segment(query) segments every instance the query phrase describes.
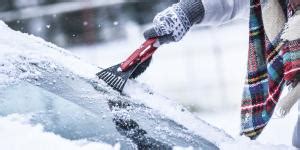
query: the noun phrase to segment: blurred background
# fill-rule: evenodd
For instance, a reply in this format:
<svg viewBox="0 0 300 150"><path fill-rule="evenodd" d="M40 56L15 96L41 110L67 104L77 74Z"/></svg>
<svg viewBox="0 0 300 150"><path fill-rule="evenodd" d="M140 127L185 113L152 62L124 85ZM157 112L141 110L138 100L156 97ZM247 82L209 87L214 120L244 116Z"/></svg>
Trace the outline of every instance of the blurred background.
<svg viewBox="0 0 300 150"><path fill-rule="evenodd" d="M131 20L139 25L143 25L150 22L155 12L162 9L170 4L175 2L177 0L165 0L160 2L159 0L0 0L1 3L0 8L1 13L0 16L1 20L5 21L9 26L16 30L18 30L39 36L60 46L67 47L73 47L79 45L87 45L121 39L125 37L124 28L123 24Z"/></svg>
<svg viewBox="0 0 300 150"><path fill-rule="evenodd" d="M239 135L240 106L243 84L246 70L246 66L248 45L248 19L243 20L238 20L216 27L206 27L199 25L194 26L181 42L164 45L157 51L149 68L138 80L148 85L157 92L170 98L184 105L191 111L203 119L233 135ZM62 47L70 51L85 61L89 62L98 66L105 68L120 62L126 58L144 41L143 36L143 31L151 26L151 22L157 12L161 11L179 0L0 0L0 19L7 23L12 29L37 36ZM290 143L290 137L283 140L279 135L277 140L270 134L265 134L262 140L280 143ZM291 134L293 123L290 126L288 134ZM265 131L272 133L274 130ZM286 134L287 130L281 130ZM278 128L282 125L279 123Z"/></svg>

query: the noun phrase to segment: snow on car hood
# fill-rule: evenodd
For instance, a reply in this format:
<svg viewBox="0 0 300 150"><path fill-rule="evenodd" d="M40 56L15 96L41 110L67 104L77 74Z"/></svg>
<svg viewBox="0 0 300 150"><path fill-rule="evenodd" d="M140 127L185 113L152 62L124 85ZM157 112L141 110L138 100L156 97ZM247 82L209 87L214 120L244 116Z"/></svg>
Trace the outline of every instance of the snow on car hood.
<svg viewBox="0 0 300 150"><path fill-rule="evenodd" d="M0 21L0 33L4 36L0 36L0 86L7 86L19 80L30 78L38 78L41 73L30 66L36 65L46 70L52 71L61 68L65 68L77 75L83 78L97 80L96 73L102 69L94 65L92 65L81 60L69 52L52 44L34 36L11 30L5 23ZM130 80L124 89L124 93L137 103L141 103L161 113L187 128L189 130L203 137L219 146L223 143L231 143L235 141L223 131L214 127L203 121L199 118L186 110L184 107L165 97L153 91L146 85ZM0 122L4 122L0 118Z"/></svg>
<svg viewBox="0 0 300 150"><path fill-rule="evenodd" d="M52 44L34 36L15 31L10 29L5 23L0 21L0 32L2 36L0 38L0 73L8 74L11 77L21 78L27 76L31 76L38 75L38 72L27 70L30 72L25 72L27 68L26 64L43 63L49 63L48 65L52 67L44 69L55 69L55 67L59 67L57 65L66 67L74 73L79 75L83 77L90 78L95 76L94 74L98 69L94 66L89 64L82 61L77 57L73 55L69 52ZM15 68L13 64L18 62L24 62L23 67L25 68ZM19 74L18 70L23 70L23 74Z"/></svg>

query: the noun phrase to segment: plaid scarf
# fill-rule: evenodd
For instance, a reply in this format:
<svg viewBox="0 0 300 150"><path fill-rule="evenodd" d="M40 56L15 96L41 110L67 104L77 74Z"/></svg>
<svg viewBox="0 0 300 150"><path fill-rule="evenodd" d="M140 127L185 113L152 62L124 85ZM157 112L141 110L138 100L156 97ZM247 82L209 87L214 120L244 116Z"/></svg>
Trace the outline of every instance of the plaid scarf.
<svg viewBox="0 0 300 150"><path fill-rule="evenodd" d="M249 137L254 140L260 134L271 118L284 86L293 81L300 70L300 40L293 41L281 40L280 33L274 41L270 41L266 35L263 22L262 15L261 0L251 0L250 20L249 27L250 31L249 42L248 63L247 74L243 95L241 110L241 134ZM294 13L289 4L288 0L279 0L281 6L286 15L287 18L291 17Z"/></svg>

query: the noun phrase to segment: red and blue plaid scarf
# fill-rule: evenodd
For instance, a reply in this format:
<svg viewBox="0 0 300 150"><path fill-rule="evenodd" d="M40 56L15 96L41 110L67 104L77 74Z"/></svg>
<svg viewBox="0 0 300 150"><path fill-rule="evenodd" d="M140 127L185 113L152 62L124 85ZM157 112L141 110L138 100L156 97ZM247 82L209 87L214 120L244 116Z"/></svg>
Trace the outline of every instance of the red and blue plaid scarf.
<svg viewBox="0 0 300 150"><path fill-rule="evenodd" d="M271 118L282 91L285 85L293 80L297 73L299 76L300 70L300 39L295 41L285 41L280 39L280 35L273 41L269 41L266 35L263 22L262 15L261 0L251 0L250 21L249 25L250 31L248 61L248 70L243 95L241 110L241 134L254 139L260 134ZM287 18L292 16L294 12L290 9L288 0L279 0L282 8L286 13Z"/></svg>

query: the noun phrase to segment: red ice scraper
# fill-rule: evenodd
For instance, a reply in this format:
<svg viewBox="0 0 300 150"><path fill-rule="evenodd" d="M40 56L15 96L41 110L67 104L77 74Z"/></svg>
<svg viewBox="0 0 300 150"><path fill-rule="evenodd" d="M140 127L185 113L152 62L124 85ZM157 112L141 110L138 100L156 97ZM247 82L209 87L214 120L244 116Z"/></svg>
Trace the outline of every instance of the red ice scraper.
<svg viewBox="0 0 300 150"><path fill-rule="evenodd" d="M143 43L140 48L139 48L130 55L125 61L121 63L106 69L105 69L98 73L96 75L105 82L116 90L120 92L122 92L125 85L128 79L136 78L137 77L144 72L151 62L152 56L159 46L160 46L158 41L156 38L152 38Z"/></svg>

